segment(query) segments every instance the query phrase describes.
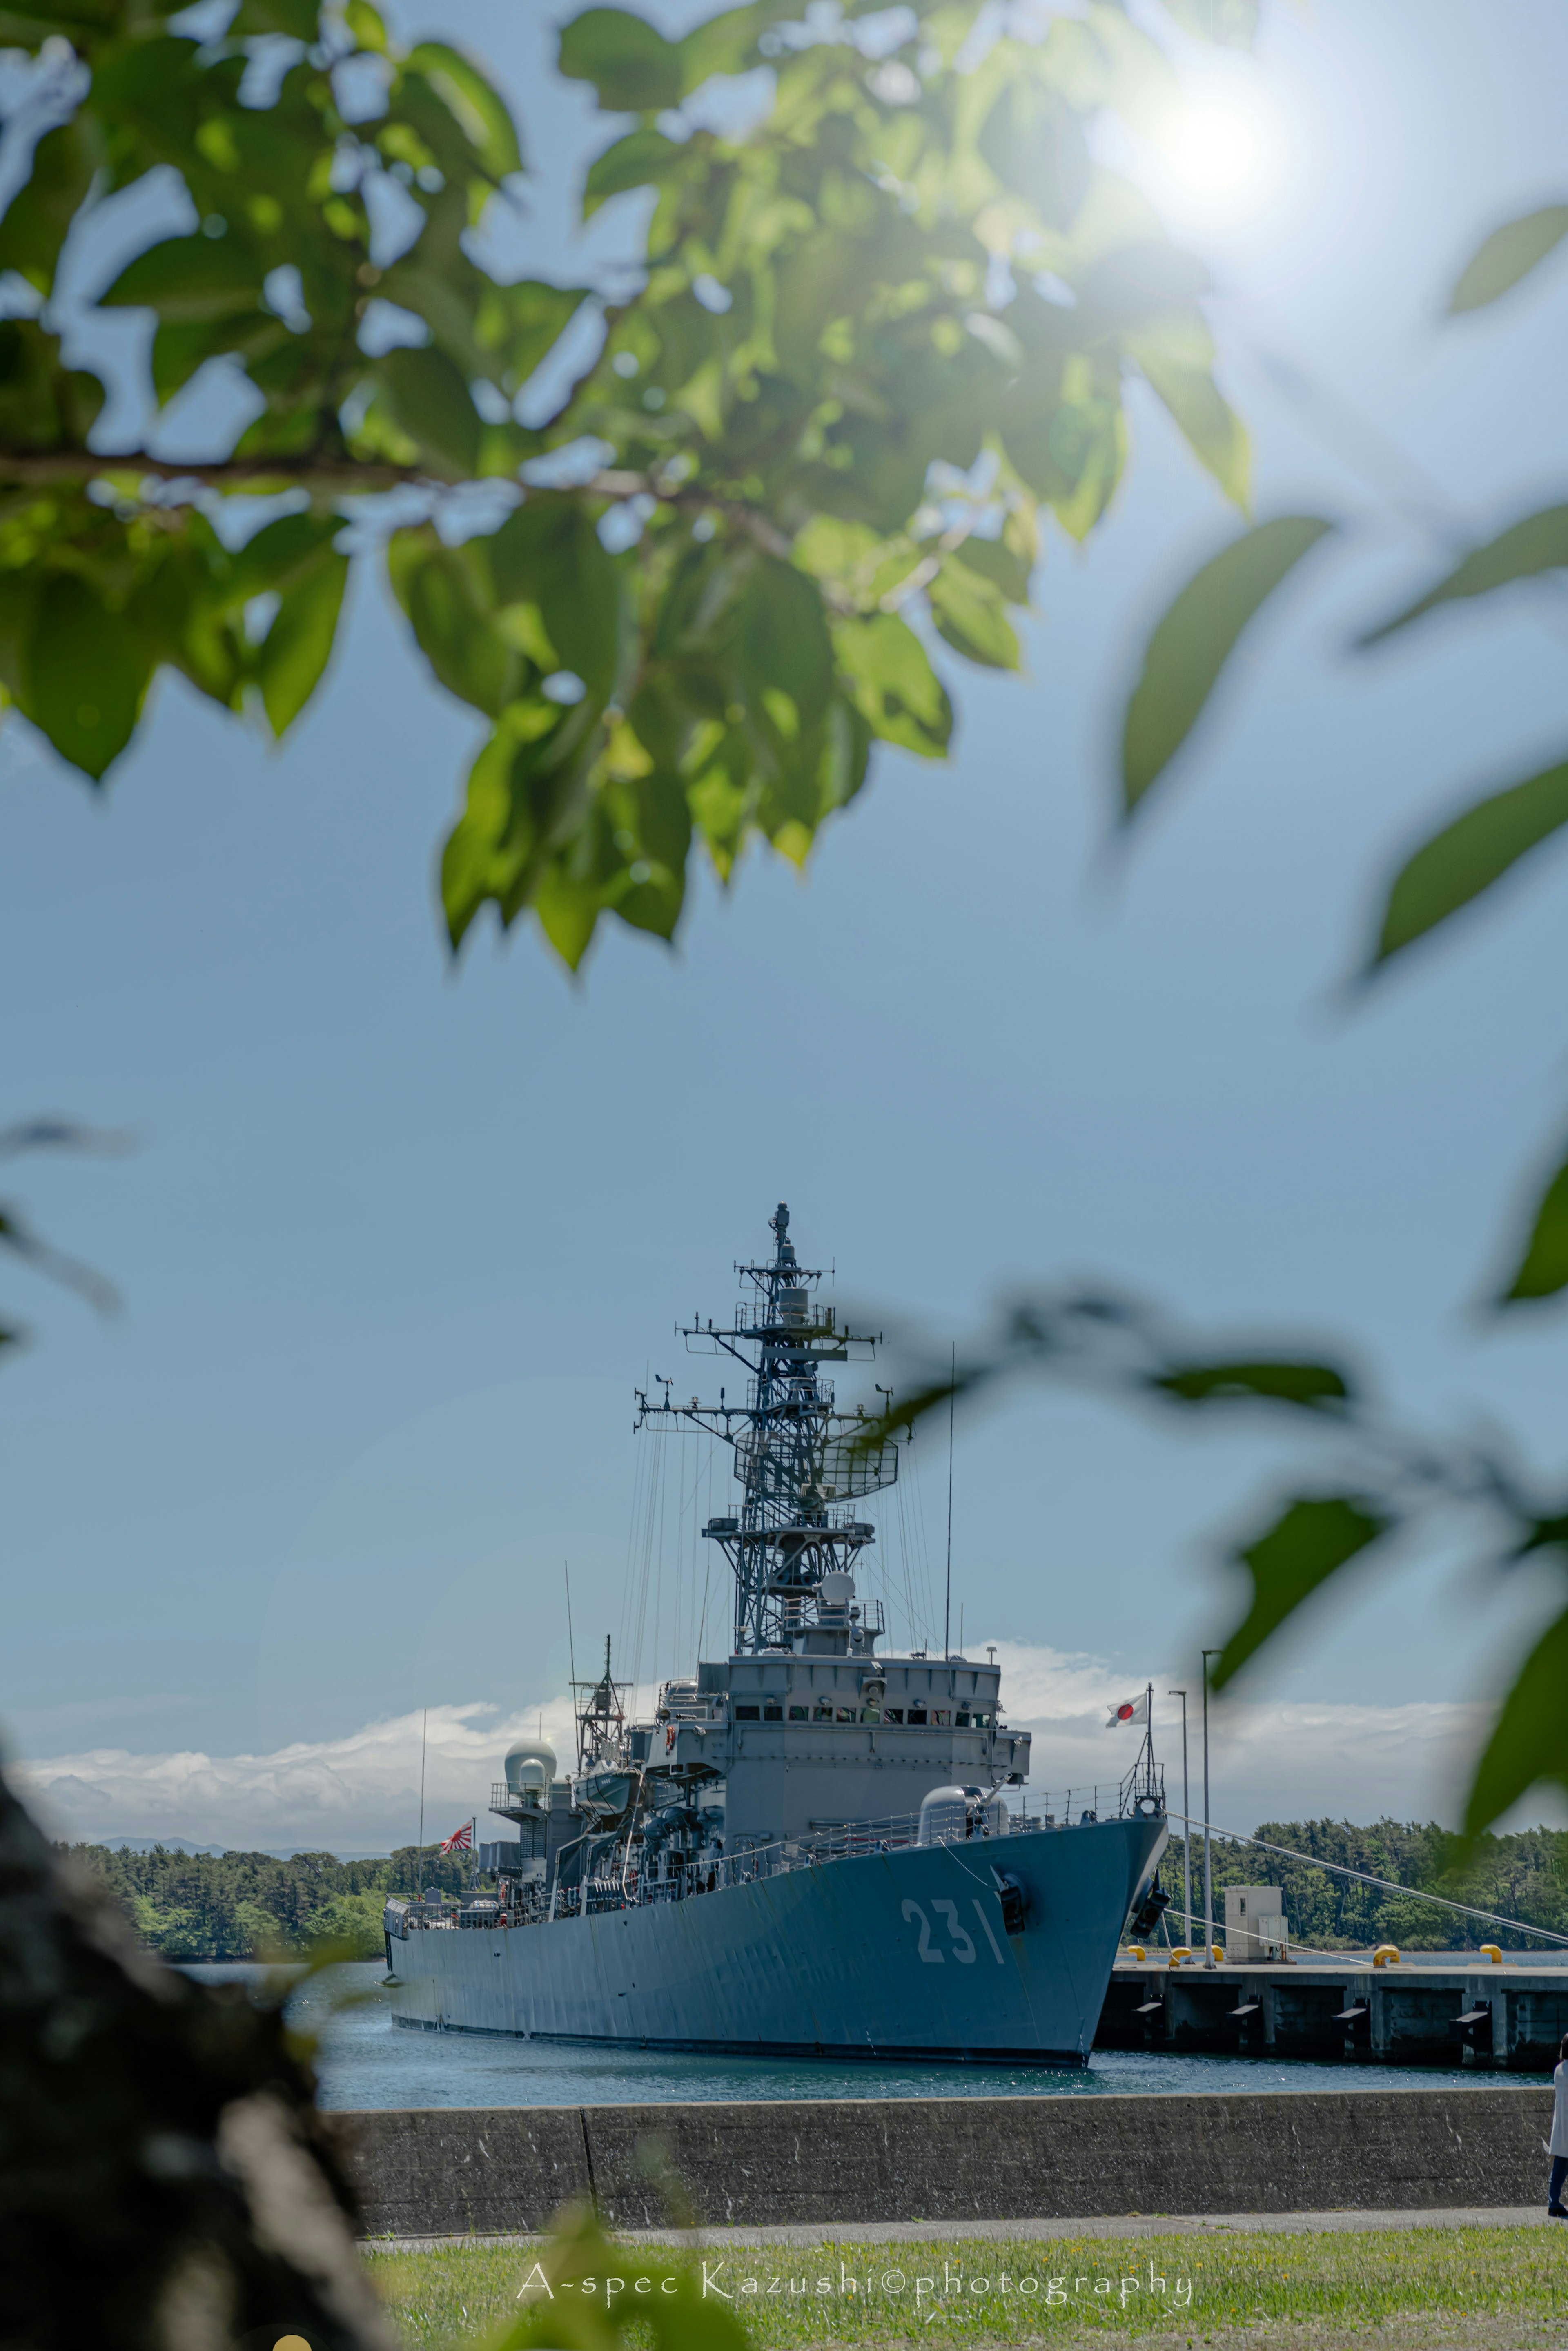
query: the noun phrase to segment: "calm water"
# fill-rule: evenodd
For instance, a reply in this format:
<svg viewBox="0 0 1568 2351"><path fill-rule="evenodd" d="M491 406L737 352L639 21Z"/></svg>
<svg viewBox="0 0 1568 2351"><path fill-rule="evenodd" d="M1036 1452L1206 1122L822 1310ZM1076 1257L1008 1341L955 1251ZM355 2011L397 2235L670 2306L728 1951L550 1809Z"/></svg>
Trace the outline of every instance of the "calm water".
<svg viewBox="0 0 1568 2351"><path fill-rule="evenodd" d="M1106 2052L1093 2055L1087 2069L1051 2070L727 2057L394 2029L382 1983L382 1961L340 1968L310 1981L297 1996L291 2011L297 2023L318 2036L321 2104L334 2109L472 2107L766 2099L965 2097L1025 2095L1291 2090L1410 2085L1475 2087L1478 2076L1459 2071ZM204 1980L260 1977L261 1970L242 1965L209 1965L185 1970Z"/></svg>

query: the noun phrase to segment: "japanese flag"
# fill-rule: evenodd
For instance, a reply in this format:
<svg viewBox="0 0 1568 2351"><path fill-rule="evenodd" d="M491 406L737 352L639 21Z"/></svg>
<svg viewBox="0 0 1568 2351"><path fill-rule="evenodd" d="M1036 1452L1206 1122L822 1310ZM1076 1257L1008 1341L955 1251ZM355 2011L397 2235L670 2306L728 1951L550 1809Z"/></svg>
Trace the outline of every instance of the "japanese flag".
<svg viewBox="0 0 1568 2351"><path fill-rule="evenodd" d="M1147 1724L1149 1718L1147 1692L1134 1700L1124 1701L1112 1707L1109 1711L1107 1728L1116 1728L1124 1725Z"/></svg>

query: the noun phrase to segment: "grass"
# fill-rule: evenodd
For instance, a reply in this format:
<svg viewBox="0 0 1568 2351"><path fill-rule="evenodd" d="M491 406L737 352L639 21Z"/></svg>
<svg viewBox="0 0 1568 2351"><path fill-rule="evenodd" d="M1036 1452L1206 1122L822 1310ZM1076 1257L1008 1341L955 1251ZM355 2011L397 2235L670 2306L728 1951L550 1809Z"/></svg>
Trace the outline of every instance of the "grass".
<svg viewBox="0 0 1568 2351"><path fill-rule="evenodd" d="M1061 2344L1140 2345L1155 2336L1183 2346L1257 2344L1260 2335L1322 2351L1378 2342L1378 2351L1497 2351L1568 2346L1568 2226L1563 2229L1442 2229L1292 2236L1244 2231L1141 2239L874 2245L706 2249L712 2291L734 2294L727 2305L762 2351L822 2346ZM519 2313L518 2289L536 2259L531 2250L478 2246L415 2252L372 2249L367 2257L402 2342L413 2347L479 2341Z"/></svg>

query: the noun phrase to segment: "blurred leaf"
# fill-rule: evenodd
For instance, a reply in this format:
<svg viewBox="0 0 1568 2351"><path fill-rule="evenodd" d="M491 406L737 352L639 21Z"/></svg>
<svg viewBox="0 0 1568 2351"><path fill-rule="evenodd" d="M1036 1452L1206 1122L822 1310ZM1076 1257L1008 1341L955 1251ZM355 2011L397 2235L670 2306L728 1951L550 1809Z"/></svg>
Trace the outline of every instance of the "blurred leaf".
<svg viewBox="0 0 1568 2351"><path fill-rule="evenodd" d="M669 176L685 159L683 148L655 128L642 125L604 151L591 165L585 182L582 206L584 219L591 217L601 204L616 193L654 183Z"/></svg>
<svg viewBox="0 0 1568 2351"><path fill-rule="evenodd" d="M1567 1164L1555 1173L1539 1203L1525 1249L1512 1280L1500 1301L1504 1303L1554 1295L1568 1285L1568 1167Z"/></svg>
<svg viewBox="0 0 1568 2351"><path fill-rule="evenodd" d="M680 44L670 42L643 18L612 7L591 7L561 28L558 68L565 77L592 83L601 107L605 111L651 113L679 106L685 86Z"/></svg>
<svg viewBox="0 0 1568 2351"><path fill-rule="evenodd" d="M1565 762L1477 803L1431 838L1407 862L1392 883L1368 970L1373 971L1493 886L1506 872L1568 822L1568 766Z"/></svg>
<svg viewBox="0 0 1568 2351"><path fill-rule="evenodd" d="M1218 45L1249 50L1254 45L1259 18L1258 0L1166 0L1166 8L1177 24L1191 36Z"/></svg>
<svg viewBox="0 0 1568 2351"><path fill-rule="evenodd" d="M1186 1366L1153 1377L1149 1384L1176 1399L1197 1405L1248 1397L1280 1402L1311 1410L1333 1409L1349 1403L1352 1392L1343 1374L1333 1367L1306 1362L1259 1361Z"/></svg>
<svg viewBox="0 0 1568 2351"><path fill-rule="evenodd" d="M78 113L68 122L47 132L36 144L29 180L12 197L0 224L0 270L14 269L39 292L50 291L61 246L75 214L87 199L99 159L97 128L90 117Z"/></svg>
<svg viewBox="0 0 1568 2351"><path fill-rule="evenodd" d="M274 737L280 737L314 694L331 653L348 575L348 559L330 550L305 583L285 593L260 650L257 671L264 706Z"/></svg>
<svg viewBox="0 0 1568 2351"><path fill-rule="evenodd" d="M1539 209L1501 226L1486 239L1461 273L1448 303L1450 316L1488 305L1518 283L1553 251L1568 232L1568 204L1556 204Z"/></svg>
<svg viewBox="0 0 1568 2351"><path fill-rule="evenodd" d="M1568 566L1568 506L1558 506L1524 517L1490 542L1474 551L1423 597L1398 615L1361 636L1357 643L1364 647L1375 644L1440 604L1487 593L1510 583Z"/></svg>
<svg viewBox="0 0 1568 2351"><path fill-rule="evenodd" d="M318 37L319 13L318 0L244 0L227 28L230 38L281 35L310 44Z"/></svg>
<svg viewBox="0 0 1568 2351"><path fill-rule="evenodd" d="M941 757L946 750L953 728L951 705L917 638L903 621L889 613L839 621L831 630L836 658L850 684L852 695L874 735L925 757Z"/></svg>
<svg viewBox="0 0 1568 2351"><path fill-rule="evenodd" d="M1476 1770L1467 1803L1464 1828L1469 1836L1485 1829L1538 1783L1547 1782L1568 1788L1568 1751L1564 1745L1565 1694L1568 1690L1568 1615L1566 1612L1549 1627L1521 1667L1506 1697Z"/></svg>
<svg viewBox="0 0 1568 2351"><path fill-rule="evenodd" d="M520 684L519 656L495 631L489 582L472 542L462 548L444 548L429 527L395 533L388 549L388 567L392 587L439 681L456 695L495 718Z"/></svg>
<svg viewBox="0 0 1568 2351"><path fill-rule="evenodd" d="M105 307L148 307L167 323L193 323L221 319L256 308L264 272L245 248L227 237L214 241L195 234L158 243L131 260L99 298Z"/></svg>
<svg viewBox="0 0 1568 2351"><path fill-rule="evenodd" d="M1293 1499L1270 1528L1234 1556L1252 1575L1254 1593L1247 1615L1228 1639L1214 1672L1211 1686L1220 1689L1306 1600L1354 1558L1390 1531L1396 1522L1384 1506L1359 1497Z"/></svg>
<svg viewBox="0 0 1568 2351"><path fill-rule="evenodd" d="M575 2351L620 2351L630 2335L633 2342L651 2335L653 2351L749 2351L748 2337L720 2297L705 2294L700 2273L691 2266L647 2257L639 2246L607 2239L590 2204L562 2212L539 2264L549 2289L532 2287L533 2299L507 2333L493 2341L493 2351L545 2351L567 2334ZM679 2212L682 2192L674 2180L667 2189L682 2225L689 2225L690 2207ZM610 2275L623 2283L618 2295L607 2294L603 2283ZM575 2288L568 2302L561 2294L562 2286ZM593 2292L584 2283L598 2280Z"/></svg>
<svg viewBox="0 0 1568 2351"><path fill-rule="evenodd" d="M384 21L370 0L346 0L343 14L345 24L361 49L382 55L388 54L389 43Z"/></svg>
<svg viewBox="0 0 1568 2351"><path fill-rule="evenodd" d="M1157 624L1147 644L1142 673L1124 713L1122 755L1124 814L1132 815L1191 731L1244 629L1281 583L1333 526L1319 517L1285 516L1257 526L1207 563L1184 587Z"/></svg>
<svg viewBox="0 0 1568 2351"><path fill-rule="evenodd" d="M422 75L442 100L462 130L486 171L497 182L525 168L513 119L504 100L479 66L461 52L443 42L421 41L402 61L402 73Z"/></svg>
<svg viewBox="0 0 1568 2351"><path fill-rule="evenodd" d="M147 648L123 614L109 610L80 578L57 574L39 593L26 659L23 708L64 758L97 781L131 739L154 665Z"/></svg>
<svg viewBox="0 0 1568 2351"><path fill-rule="evenodd" d="M1220 392L1208 370L1172 361L1153 339L1139 340L1133 346L1141 370L1177 424L1192 450L1230 499L1245 512L1249 503L1250 445L1246 430Z"/></svg>
<svg viewBox="0 0 1568 2351"><path fill-rule="evenodd" d="M436 468L456 479L472 478L477 469L482 424L465 380L447 354L433 346L392 350L377 363L399 424L434 462Z"/></svg>
<svg viewBox="0 0 1568 2351"><path fill-rule="evenodd" d="M929 584L926 592L934 621L941 635L969 660L996 668L1016 671L1022 664L1017 639L1004 611L1001 594L957 559L948 559Z"/></svg>

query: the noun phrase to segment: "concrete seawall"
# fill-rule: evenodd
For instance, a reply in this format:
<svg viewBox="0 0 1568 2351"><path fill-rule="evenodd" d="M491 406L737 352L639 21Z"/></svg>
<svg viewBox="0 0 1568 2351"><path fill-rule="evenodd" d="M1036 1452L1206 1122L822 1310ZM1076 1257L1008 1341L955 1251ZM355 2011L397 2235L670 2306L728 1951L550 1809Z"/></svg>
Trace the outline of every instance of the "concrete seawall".
<svg viewBox="0 0 1568 2351"><path fill-rule="evenodd" d="M1543 2203L1551 2089L1525 2087L1241 2094L710 2103L623 2106L366 2112L331 2116L361 2199L368 2236L502 2234L542 2230L565 2199L592 2194L610 2226L654 2229L676 2218L661 2181L677 2176L702 2225L773 2226L884 2221L1010 2220L1247 2211L1406 2210Z"/></svg>

